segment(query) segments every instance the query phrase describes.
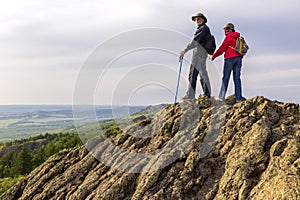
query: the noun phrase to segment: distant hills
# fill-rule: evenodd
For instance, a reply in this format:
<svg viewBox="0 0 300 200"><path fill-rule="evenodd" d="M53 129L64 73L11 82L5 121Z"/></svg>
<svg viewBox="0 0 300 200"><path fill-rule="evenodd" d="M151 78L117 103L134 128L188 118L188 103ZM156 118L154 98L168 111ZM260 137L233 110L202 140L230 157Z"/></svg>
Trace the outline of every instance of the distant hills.
<svg viewBox="0 0 300 200"><path fill-rule="evenodd" d="M17 139L26 138L40 133L58 129L63 128L70 127L74 126L74 120L73 116L72 105L0 105L0 142L11 141ZM98 120L105 119L109 119L113 118L113 113L124 113L124 115L135 113L145 108L145 106L117 106L119 107L104 106L98 105L100 106L95 106L96 115ZM86 120L83 113L82 120ZM118 116L119 118L122 114Z"/></svg>
<svg viewBox="0 0 300 200"><path fill-rule="evenodd" d="M51 111L68 110L72 110L72 105L0 105L0 115L13 114L17 114L34 112L41 111L46 111L50 112Z"/></svg>

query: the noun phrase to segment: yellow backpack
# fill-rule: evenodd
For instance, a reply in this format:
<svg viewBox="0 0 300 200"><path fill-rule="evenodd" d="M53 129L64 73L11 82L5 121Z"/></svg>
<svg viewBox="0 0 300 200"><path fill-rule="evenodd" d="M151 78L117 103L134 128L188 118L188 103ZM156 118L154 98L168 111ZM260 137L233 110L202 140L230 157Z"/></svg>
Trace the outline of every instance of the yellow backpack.
<svg viewBox="0 0 300 200"><path fill-rule="evenodd" d="M243 56L248 52L249 48L249 47L244 38L242 37L238 37L236 40L236 42L235 47L229 46L231 48L237 52L239 54Z"/></svg>

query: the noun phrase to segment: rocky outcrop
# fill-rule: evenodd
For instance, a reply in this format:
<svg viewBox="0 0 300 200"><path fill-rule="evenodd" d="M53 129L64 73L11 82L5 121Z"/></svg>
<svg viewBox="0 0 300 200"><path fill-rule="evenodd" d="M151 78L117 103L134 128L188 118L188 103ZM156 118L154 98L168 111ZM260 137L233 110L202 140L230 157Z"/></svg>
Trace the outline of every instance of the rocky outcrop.
<svg viewBox="0 0 300 200"><path fill-rule="evenodd" d="M195 102L190 101L168 106L145 123L140 123L129 126L118 135L112 136L108 139L113 146L109 145L99 138L91 141L85 146L61 152L52 157L26 177L1 196L1 199L22 199L26 200L59 199L214 199L300 199L300 124L299 105L291 103L282 103L269 100L263 97L257 97L236 103L230 97L226 103L202 97ZM119 154L117 148L124 149L136 156L145 155L137 160L132 155L120 150Z"/></svg>

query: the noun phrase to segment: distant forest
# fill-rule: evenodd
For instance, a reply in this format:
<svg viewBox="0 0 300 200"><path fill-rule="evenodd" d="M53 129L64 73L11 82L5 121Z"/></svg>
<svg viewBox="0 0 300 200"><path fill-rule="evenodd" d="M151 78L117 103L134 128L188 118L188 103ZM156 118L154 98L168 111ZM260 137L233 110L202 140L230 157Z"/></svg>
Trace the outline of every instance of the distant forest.
<svg viewBox="0 0 300 200"><path fill-rule="evenodd" d="M23 177L30 173L30 172L43 163L51 156L55 154L64 149L72 148L78 146L83 145L77 133L73 132L64 132L66 133L50 134L46 134L15 141L0 144L0 151L3 151L12 147L18 147L16 151L9 151L3 155L0 159L0 195ZM40 146L38 144L44 141L48 142L44 145ZM29 144L36 144L36 146L32 145L26 145Z"/></svg>
<svg viewBox="0 0 300 200"><path fill-rule="evenodd" d="M48 133L11 142L0 143L0 195L8 189L14 184L22 178L27 175L37 167L43 163L51 156L65 149L74 148L74 147L83 145L81 140L75 129L74 130L51 134ZM102 130L101 134L105 137L108 137L112 135L117 134L121 131L119 127L113 120L109 120L101 123L96 126L89 125L87 131L92 131L97 135L97 130L101 129Z"/></svg>
<svg viewBox="0 0 300 200"><path fill-rule="evenodd" d="M49 157L62 150L74 147L82 144L81 140L77 134L73 132L65 132L67 133L51 134L46 134L28 138L29 139L18 140L14 142L8 142L3 144L2 148L6 148L12 145L20 145L20 151L13 151L9 152L3 156L0 160L0 178L11 177L19 177L20 175L24 175L29 173L35 168L47 160ZM47 140L49 141L46 145L39 148L35 149L35 147L31 147L31 149L25 144L30 142L37 141L42 141Z"/></svg>

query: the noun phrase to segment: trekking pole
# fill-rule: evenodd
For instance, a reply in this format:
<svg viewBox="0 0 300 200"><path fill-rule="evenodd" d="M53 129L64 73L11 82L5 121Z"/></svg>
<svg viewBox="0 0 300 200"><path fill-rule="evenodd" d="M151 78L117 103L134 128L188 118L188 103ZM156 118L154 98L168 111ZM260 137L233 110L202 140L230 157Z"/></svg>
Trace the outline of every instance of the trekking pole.
<svg viewBox="0 0 300 200"><path fill-rule="evenodd" d="M179 88L180 78L182 66L183 59L181 56L179 59L180 65L178 77L177 85L175 99L174 103L178 102L177 101L178 90Z"/></svg>

